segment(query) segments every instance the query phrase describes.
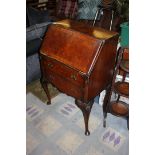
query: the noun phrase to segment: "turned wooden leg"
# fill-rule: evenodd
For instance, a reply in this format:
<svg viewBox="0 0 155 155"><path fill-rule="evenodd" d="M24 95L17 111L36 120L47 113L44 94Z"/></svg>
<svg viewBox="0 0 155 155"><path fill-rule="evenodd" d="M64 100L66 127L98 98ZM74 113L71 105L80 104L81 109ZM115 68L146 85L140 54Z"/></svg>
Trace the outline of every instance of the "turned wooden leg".
<svg viewBox="0 0 155 155"><path fill-rule="evenodd" d="M79 100L75 100L75 104L80 108L82 112L84 117L85 127L85 135L90 135L90 130L89 132L88 126L89 118L92 106L94 102L94 100L93 100L88 103L83 103L83 102Z"/></svg>
<svg viewBox="0 0 155 155"><path fill-rule="evenodd" d="M48 105L52 104L51 103L51 98L48 88L48 83L44 78L40 78L42 79L40 80L43 88L46 94L48 99L47 104Z"/></svg>
<svg viewBox="0 0 155 155"><path fill-rule="evenodd" d="M104 117L103 122L103 126L106 127L106 121L108 110L108 104L111 94L111 90L109 86L106 90L106 92L103 103L103 108L102 106L103 110L103 119Z"/></svg>

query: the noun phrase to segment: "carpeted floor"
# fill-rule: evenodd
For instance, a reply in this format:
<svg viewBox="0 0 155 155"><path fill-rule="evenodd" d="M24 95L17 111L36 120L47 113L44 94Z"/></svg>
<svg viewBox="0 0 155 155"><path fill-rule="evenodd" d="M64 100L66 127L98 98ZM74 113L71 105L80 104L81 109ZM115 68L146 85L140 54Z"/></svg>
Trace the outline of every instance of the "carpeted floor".
<svg viewBox="0 0 155 155"><path fill-rule="evenodd" d="M44 104L47 99L44 99L37 94L33 89L27 89L27 107L26 111L27 117L27 155L115 155L128 155L129 147L129 142L127 124L125 119L108 114L107 121L107 127L103 129L103 118L102 109L99 104L94 103L91 114L90 113L89 128L91 133L90 136L84 136L84 126L83 117L81 111L75 106L73 98L54 90L54 94L52 100L52 104L48 105Z"/></svg>
<svg viewBox="0 0 155 155"><path fill-rule="evenodd" d="M41 85L40 80L37 80L31 83L26 86L26 93L31 93L35 95L37 97L44 103L48 102L47 101L47 97ZM59 91L51 85L48 85L49 90L51 97L52 98L59 94Z"/></svg>

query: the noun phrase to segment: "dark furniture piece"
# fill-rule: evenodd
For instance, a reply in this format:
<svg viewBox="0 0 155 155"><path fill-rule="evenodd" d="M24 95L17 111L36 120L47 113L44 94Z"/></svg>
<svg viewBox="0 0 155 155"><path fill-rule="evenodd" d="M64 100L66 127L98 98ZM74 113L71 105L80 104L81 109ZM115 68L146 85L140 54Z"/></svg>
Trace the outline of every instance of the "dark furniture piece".
<svg viewBox="0 0 155 155"><path fill-rule="evenodd" d="M58 0L49 0L41 2L38 0L26 0L26 6L29 7L37 8L39 10L48 10L48 11L50 15L50 16L55 15L56 9L56 1Z"/></svg>
<svg viewBox="0 0 155 155"><path fill-rule="evenodd" d="M26 13L26 84L28 84L35 80L39 79L41 74L40 67L38 52L40 48L42 42L42 38L43 38L48 26L48 25L52 23L51 18L50 20L48 11L44 11L44 10L41 11L35 8L27 6Z"/></svg>
<svg viewBox="0 0 155 155"><path fill-rule="evenodd" d="M95 14L93 16L90 10L91 7L93 11L95 9L96 9L97 6L96 6L98 2L88 2L84 0L79 0L81 1L75 0L49 0L45 2L39 2L39 0L26 0L27 6L29 6L42 10L48 10L49 14L50 12L50 17L55 21L57 21L62 20L67 18L76 20L80 20L88 24L93 25ZM109 30L110 26L110 24L112 26L111 29L112 31L116 31L119 32L120 23L122 23L122 21L120 17L116 12L113 5L114 0L104 0L99 3L100 5L98 9L99 16L98 17L100 18L96 18L95 26L101 27L105 29ZM99 10L103 10L102 9L100 9L104 7L103 11L104 13L102 14L101 15ZM87 18L86 19L85 14L89 15L92 19ZM113 21L112 24L112 25L111 24L111 20ZM81 10L85 10L83 11L81 13Z"/></svg>
<svg viewBox="0 0 155 155"><path fill-rule="evenodd" d="M118 51L118 57L116 63L116 65L114 73L111 87L108 92L108 101L107 103L103 105L104 121L104 127L106 127L106 120L107 114L108 112L116 116L121 117L126 117L127 119L127 125L129 129L129 105L123 101L120 100L121 95L122 96L128 98L129 98L129 82L126 82L125 79L127 74L129 74L129 60L127 59L123 59L123 54L126 48L120 48ZM119 73L121 71L123 76L121 81L117 81L116 83L116 77ZM111 101L112 93L114 92L116 96L117 93L117 99L113 101Z"/></svg>
<svg viewBox="0 0 155 155"><path fill-rule="evenodd" d="M38 24L30 26L26 29L26 84L28 84L33 81L39 79L41 74L40 68L39 57L39 50L42 42L42 38L43 38L47 28L49 24L51 24L50 22L46 22L44 23Z"/></svg>
<svg viewBox="0 0 155 155"><path fill-rule="evenodd" d="M70 20L64 20L53 24L49 27L47 32L44 38L40 51L40 56L42 75L41 82L44 89L47 95L48 99L48 105L52 101L48 89L47 84L50 83L63 92L75 98L75 104L80 108L82 112L84 117L85 127L85 135L89 135L88 122L91 109L94 101L93 102L94 97L98 95L102 90L107 89L108 85L111 83L115 61L116 51L118 39L118 33L109 31L99 28L92 27L76 21Z"/></svg>

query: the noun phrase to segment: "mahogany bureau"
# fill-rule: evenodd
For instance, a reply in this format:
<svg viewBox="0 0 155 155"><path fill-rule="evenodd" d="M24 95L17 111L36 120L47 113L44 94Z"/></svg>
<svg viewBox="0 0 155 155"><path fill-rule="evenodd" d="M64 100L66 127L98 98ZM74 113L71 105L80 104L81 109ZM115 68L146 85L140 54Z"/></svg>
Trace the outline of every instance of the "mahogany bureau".
<svg viewBox="0 0 155 155"><path fill-rule="evenodd" d="M75 104L80 108L82 112L84 117L85 127L85 135L89 135L88 122L91 109L94 101L93 102L94 97L98 95L103 89L107 90L108 85L111 83L114 66L115 63L116 51L118 40L118 33L109 31L99 28L90 26L77 21L69 20L63 20L50 25L47 31L40 49L40 59L42 74L41 82L44 89L47 95L48 99L48 105L52 101L48 89L48 83L50 83L62 92L75 98Z"/></svg>

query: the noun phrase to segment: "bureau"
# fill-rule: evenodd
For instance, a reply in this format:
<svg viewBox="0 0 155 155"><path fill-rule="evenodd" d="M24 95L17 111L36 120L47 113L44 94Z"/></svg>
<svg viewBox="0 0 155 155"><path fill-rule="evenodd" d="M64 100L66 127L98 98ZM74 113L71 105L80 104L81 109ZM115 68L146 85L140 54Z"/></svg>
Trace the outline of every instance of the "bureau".
<svg viewBox="0 0 155 155"><path fill-rule="evenodd" d="M48 99L47 105L51 103L51 98L48 89L48 85L49 83L56 87L60 91L75 98L75 104L80 108L82 112L84 117L85 127L85 135L89 135L88 122L91 109L94 101L93 102L94 97L98 95L103 90L107 90L107 88L111 82L112 78L115 61L117 44L118 42L118 33L109 31L99 28L90 26L77 21L69 20L63 20L52 24L49 26L40 49L40 58L41 68L42 74L41 83L47 95Z"/></svg>

